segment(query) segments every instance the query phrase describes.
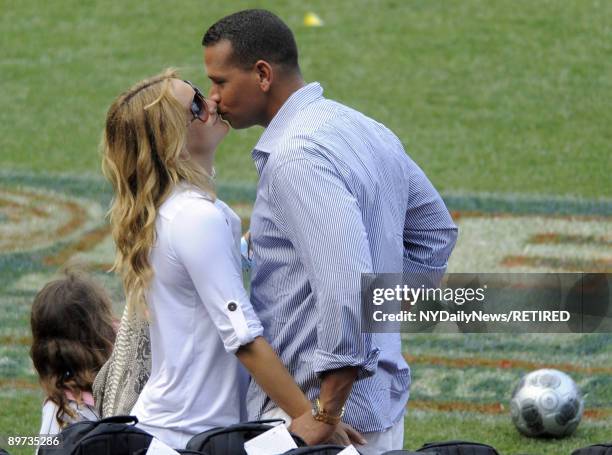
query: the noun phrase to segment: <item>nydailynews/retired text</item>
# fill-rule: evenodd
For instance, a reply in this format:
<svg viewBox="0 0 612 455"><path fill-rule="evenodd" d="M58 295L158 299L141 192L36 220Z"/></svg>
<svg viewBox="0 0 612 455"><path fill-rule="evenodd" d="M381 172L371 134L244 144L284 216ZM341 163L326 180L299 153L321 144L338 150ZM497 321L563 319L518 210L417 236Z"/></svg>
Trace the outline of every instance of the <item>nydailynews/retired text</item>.
<svg viewBox="0 0 612 455"><path fill-rule="evenodd" d="M569 321L571 317L570 312L561 310L557 311L539 310L541 311L528 310L520 311L516 310L505 313L489 313L481 311L475 311L467 312L463 311L451 312L445 310L431 311L430 310L413 312L409 311L402 311L394 313L387 313L379 310L372 313L374 322L456 322L468 324L474 322L490 322L505 323L528 322L565 322Z"/></svg>

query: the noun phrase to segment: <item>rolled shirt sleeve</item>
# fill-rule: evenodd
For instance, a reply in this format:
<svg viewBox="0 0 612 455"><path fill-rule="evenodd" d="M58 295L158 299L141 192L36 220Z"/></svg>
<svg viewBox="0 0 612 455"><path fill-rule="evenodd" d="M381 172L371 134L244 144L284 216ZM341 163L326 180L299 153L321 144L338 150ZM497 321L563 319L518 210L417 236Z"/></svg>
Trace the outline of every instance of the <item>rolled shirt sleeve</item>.
<svg viewBox="0 0 612 455"><path fill-rule="evenodd" d="M408 210L406 212L403 237L404 251L403 273L407 274L418 275L420 284L426 284L430 286L438 286L446 270L448 260L456 242L458 231L440 195L420 168L414 165L413 172L410 177Z"/></svg>
<svg viewBox="0 0 612 455"><path fill-rule="evenodd" d="M225 216L213 203L197 201L182 208L180 215L174 218L170 232L170 243L178 260L184 267L215 326L227 352L235 353L240 346L247 344L263 334L263 328L252 307L243 285L238 253L231 229Z"/></svg>
<svg viewBox="0 0 612 455"><path fill-rule="evenodd" d="M294 159L277 168L270 183L270 193L274 215L279 226L293 245L304 266L316 302L317 320L317 342L313 363L315 373L351 366L361 367L360 375L370 375L375 372L380 350L373 343L372 334L361 333L361 273L372 273L372 263L367 236L358 204L341 179L328 163L303 159Z"/></svg>

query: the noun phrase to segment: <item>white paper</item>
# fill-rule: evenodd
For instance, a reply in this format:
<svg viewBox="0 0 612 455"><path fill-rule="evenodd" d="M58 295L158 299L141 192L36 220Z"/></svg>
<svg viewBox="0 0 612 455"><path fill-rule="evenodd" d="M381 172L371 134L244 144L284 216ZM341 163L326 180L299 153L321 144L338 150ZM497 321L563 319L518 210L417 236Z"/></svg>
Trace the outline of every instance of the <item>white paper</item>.
<svg viewBox="0 0 612 455"><path fill-rule="evenodd" d="M153 438L147 451L145 455L180 455L180 454L161 441L155 438Z"/></svg>
<svg viewBox="0 0 612 455"><path fill-rule="evenodd" d="M244 448L248 455L277 455L298 447L287 429L284 425L279 425L244 443Z"/></svg>
<svg viewBox="0 0 612 455"><path fill-rule="evenodd" d="M337 454L338 455L360 455L359 453L353 445L350 445L348 446Z"/></svg>

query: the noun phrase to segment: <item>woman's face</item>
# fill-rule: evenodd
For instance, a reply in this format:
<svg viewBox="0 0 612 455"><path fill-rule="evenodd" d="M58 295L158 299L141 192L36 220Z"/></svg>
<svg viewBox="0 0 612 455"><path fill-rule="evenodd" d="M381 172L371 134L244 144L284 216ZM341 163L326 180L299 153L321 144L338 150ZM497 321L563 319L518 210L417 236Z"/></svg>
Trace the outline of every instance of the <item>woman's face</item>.
<svg viewBox="0 0 612 455"><path fill-rule="evenodd" d="M194 118L191 108L196 92L190 85L179 79L172 79L172 86L173 94L182 105L185 106L186 122L188 122L187 143L187 150L191 156L196 157L213 153L217 146L229 131L229 125L218 115L216 102L206 98L206 106L208 110L208 115L201 114L199 118ZM202 118L207 119L202 122Z"/></svg>

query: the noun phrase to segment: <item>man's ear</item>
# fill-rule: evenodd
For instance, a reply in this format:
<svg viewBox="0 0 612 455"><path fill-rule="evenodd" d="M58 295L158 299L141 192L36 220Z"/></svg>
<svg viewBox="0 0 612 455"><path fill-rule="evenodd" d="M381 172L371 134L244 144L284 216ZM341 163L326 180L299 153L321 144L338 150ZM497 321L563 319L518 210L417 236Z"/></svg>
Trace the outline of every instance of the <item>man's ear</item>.
<svg viewBox="0 0 612 455"><path fill-rule="evenodd" d="M268 92L273 81L274 77L274 72L272 67L267 61L263 60L258 60L255 64L254 68L257 75L258 81L260 87L263 92Z"/></svg>

